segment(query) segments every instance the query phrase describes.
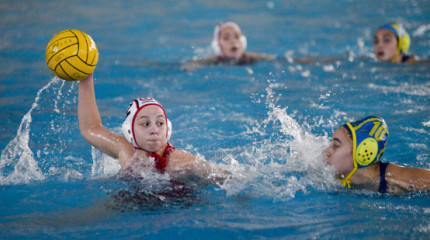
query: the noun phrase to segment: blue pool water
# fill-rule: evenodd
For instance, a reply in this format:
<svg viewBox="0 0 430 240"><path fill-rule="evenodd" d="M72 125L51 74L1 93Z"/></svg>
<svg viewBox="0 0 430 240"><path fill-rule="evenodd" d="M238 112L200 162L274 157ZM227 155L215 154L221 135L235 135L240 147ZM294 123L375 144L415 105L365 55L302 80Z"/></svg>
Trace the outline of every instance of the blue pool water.
<svg viewBox="0 0 430 240"><path fill-rule="evenodd" d="M384 160L404 165L430 169L429 155L430 139L430 69L428 64L400 65L376 62L372 56L372 36L376 27L391 20L403 21L412 38L411 52L423 58L430 57L430 5L428 1L250 1L37 1L22 2L5 0L0 3L0 115L0 150L0 239L88 238L103 239L285 239L428 239L430 235L430 196L426 192L391 196L362 191L346 191L331 177L332 169L323 165L321 152L327 146L331 134L341 123L370 115L384 116L390 130L389 146L384 154ZM173 124L172 144L234 173L232 178L219 185L206 184L196 179L185 179L186 185L170 185L167 177L149 174L142 182L130 181L118 177L119 163L91 148L80 135L77 118L77 83L65 82L54 77L45 63L45 50L48 42L55 33L68 28L79 29L91 35L99 48L100 58L95 74L95 85L99 108L104 126L118 133L128 103L137 96L153 96L163 104ZM248 39L248 50L278 55L277 60L248 66L208 66L192 72L181 71L180 67L189 59L204 55L211 41L214 25L224 20L233 20L239 23ZM317 65L289 63L284 56L316 59Z"/></svg>

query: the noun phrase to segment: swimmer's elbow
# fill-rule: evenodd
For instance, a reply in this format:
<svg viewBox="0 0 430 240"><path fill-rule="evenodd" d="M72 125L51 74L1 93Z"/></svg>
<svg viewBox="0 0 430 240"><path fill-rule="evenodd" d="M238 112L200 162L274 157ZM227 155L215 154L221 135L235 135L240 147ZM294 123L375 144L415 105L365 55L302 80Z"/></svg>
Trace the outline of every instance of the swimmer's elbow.
<svg viewBox="0 0 430 240"><path fill-rule="evenodd" d="M80 133L83 138L87 140L89 138L87 137L91 135L89 130L88 129L80 128Z"/></svg>
<svg viewBox="0 0 430 240"><path fill-rule="evenodd" d="M80 130L81 136L85 139L90 143L91 143L91 139L95 136L99 135L99 132L101 132L102 125L85 126L80 125Z"/></svg>

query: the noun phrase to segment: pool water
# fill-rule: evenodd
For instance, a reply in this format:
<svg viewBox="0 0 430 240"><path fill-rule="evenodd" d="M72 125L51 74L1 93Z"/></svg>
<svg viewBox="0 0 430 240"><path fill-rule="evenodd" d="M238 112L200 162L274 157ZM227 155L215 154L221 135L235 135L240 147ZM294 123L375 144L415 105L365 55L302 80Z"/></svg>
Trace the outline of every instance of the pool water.
<svg viewBox="0 0 430 240"><path fill-rule="evenodd" d="M376 62L373 57L372 41L374 29L387 21L398 20L403 22L412 39L410 52L426 60L430 55L430 4L426 1L250 1L127 1L28 1L24 3L6 0L0 3L0 77L1 150L0 169L0 239L84 238L143 239L281 239L288 238L313 239L428 239L430 235L430 204L428 192L394 195L386 195L364 191L343 189L332 176L334 170L323 164L322 152L329 143L331 134L341 123L376 114L384 118L389 126L390 138L383 160L399 164L430 169L429 155L430 139L430 69L427 63L404 65ZM217 184L209 184L201 179L182 179L183 184L151 171L142 173L145 179L136 180L124 179L119 173L119 163L95 150L80 136L77 118L77 101L78 83L63 81L53 76L45 62L45 47L55 33L68 28L79 29L91 35L99 49L100 57L95 73L95 88L98 106L104 126L118 133L128 104L135 97L153 96L163 104L173 125L172 145L204 158L210 163L233 173L231 178ZM204 56L211 42L214 25L225 20L235 20L248 38L248 51L275 54L278 59L244 66L208 66L189 72L179 70L191 58ZM316 64L303 64L288 61L289 56L316 60Z"/></svg>

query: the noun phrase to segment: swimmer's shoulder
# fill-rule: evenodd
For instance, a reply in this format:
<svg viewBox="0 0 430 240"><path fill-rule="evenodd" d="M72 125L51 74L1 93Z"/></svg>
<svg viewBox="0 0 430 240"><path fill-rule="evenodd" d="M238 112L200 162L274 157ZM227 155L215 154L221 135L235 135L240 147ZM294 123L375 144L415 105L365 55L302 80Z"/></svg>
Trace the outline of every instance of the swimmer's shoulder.
<svg viewBox="0 0 430 240"><path fill-rule="evenodd" d="M404 192L410 192L422 190L430 189L430 170L414 167L408 167L402 166L392 163L387 166L386 173L385 177L388 183L389 188L395 193Z"/></svg>
<svg viewBox="0 0 430 240"><path fill-rule="evenodd" d="M217 56L215 56L213 57L201 58L193 59L189 61L184 65L179 68L183 71L193 71L202 67L205 66L218 63L219 60Z"/></svg>
<svg viewBox="0 0 430 240"><path fill-rule="evenodd" d="M273 55L261 53L245 52L247 53L243 53L243 58L246 58L256 60L274 60L276 57L277 56Z"/></svg>
<svg viewBox="0 0 430 240"><path fill-rule="evenodd" d="M175 148L169 155L169 163L184 162L191 162L195 161L195 156L188 152L181 149Z"/></svg>
<svg viewBox="0 0 430 240"><path fill-rule="evenodd" d="M140 161L148 159L149 155L144 151L135 149L133 145L130 143L124 138L124 141L120 141L120 150L118 158L119 158L120 164L122 169L126 169L130 167L131 165L137 161Z"/></svg>
<svg viewBox="0 0 430 240"><path fill-rule="evenodd" d="M415 63L420 62L420 58L414 55L406 55L404 56L405 60L402 62L407 63Z"/></svg>
<svg viewBox="0 0 430 240"><path fill-rule="evenodd" d="M196 158L190 153L180 149L177 148L171 152L168 157L168 163L166 169L169 174L173 177L176 177L184 175L194 174L195 171L196 173Z"/></svg>

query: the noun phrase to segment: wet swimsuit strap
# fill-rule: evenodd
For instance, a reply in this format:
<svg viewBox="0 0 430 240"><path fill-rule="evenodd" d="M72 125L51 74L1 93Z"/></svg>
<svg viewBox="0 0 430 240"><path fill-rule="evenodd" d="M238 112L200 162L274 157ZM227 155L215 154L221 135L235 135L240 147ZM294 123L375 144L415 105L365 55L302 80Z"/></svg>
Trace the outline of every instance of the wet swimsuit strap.
<svg viewBox="0 0 430 240"><path fill-rule="evenodd" d="M402 58L401 62L404 63L408 61L411 57L412 56L406 55L404 54L402 57Z"/></svg>
<svg viewBox="0 0 430 240"><path fill-rule="evenodd" d="M167 165L167 159L171 152L173 152L176 148L168 143L167 144L167 145L162 155L163 156L161 156L156 153L150 153L150 157L153 157L154 159L154 164L156 169L163 173L165 172L165 169Z"/></svg>
<svg viewBox="0 0 430 240"><path fill-rule="evenodd" d="M378 190L379 193L387 193L387 183L385 177L386 169L389 164L390 163L379 162L380 170L380 182Z"/></svg>

